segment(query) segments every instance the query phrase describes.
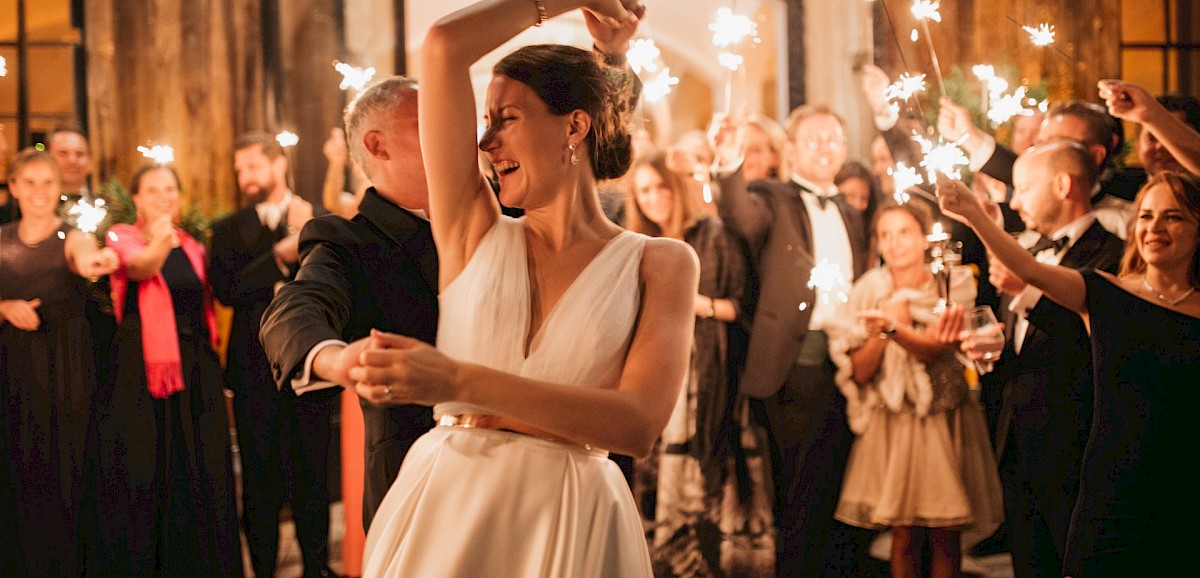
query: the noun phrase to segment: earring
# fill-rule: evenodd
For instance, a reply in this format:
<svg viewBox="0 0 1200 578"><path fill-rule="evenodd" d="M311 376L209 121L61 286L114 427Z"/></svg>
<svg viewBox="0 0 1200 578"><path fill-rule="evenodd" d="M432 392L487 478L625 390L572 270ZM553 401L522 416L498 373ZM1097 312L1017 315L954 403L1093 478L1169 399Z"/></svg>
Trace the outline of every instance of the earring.
<svg viewBox="0 0 1200 578"><path fill-rule="evenodd" d="M570 161L571 165L577 165L579 161L575 153L577 146L575 143L569 143L568 147L571 152Z"/></svg>

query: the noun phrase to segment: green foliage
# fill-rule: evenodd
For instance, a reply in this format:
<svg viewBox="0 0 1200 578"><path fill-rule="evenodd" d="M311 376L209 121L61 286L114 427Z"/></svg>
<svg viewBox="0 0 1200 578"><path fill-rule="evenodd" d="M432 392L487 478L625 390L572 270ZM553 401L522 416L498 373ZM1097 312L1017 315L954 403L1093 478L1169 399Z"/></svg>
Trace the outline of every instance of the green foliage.
<svg viewBox="0 0 1200 578"><path fill-rule="evenodd" d="M105 199L107 214L106 218L98 228L97 237L101 239L112 225L121 223L128 224L135 224L137 217L136 209L129 191L118 181L114 179L103 184L100 188L99 193L101 198ZM209 242L208 232L212 221L201 213L196 203L190 203L182 213L179 225L182 229L194 238L203 242L208 246Z"/></svg>

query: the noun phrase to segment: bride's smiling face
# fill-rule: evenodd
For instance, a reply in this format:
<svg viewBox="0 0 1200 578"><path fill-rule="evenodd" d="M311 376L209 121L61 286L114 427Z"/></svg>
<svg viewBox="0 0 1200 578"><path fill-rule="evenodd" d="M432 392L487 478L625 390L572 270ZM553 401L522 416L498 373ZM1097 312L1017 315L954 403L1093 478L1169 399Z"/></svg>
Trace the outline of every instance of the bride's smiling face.
<svg viewBox="0 0 1200 578"><path fill-rule="evenodd" d="M487 91L486 128L478 147L488 154L499 178L501 200L504 205L529 209L544 205L552 195L557 183L568 177L570 162L570 152L568 148L569 115L554 115L531 87L509 77L497 74L493 79ZM582 155L584 150L580 146L575 154Z"/></svg>

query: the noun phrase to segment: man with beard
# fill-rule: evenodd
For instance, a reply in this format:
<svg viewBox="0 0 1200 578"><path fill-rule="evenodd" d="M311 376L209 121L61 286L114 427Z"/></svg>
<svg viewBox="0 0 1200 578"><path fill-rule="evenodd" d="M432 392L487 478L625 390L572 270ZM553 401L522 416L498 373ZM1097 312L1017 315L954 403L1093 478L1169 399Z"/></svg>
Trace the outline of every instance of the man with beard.
<svg viewBox="0 0 1200 578"><path fill-rule="evenodd" d="M303 557L304 577L334 575L328 566L329 498L327 484L332 398L299 400L291 389L278 390L258 335L260 320L279 286L294 277L299 262L299 231L313 216L313 205L290 192L286 180L288 160L279 144L267 133L251 133L240 138L234 145L234 167L237 183L248 206L213 224L210 278L219 301L233 308L224 383L235 394L233 403L242 468L242 502L243 524L255 576L268 577L275 574L279 537L279 516L289 486L293 489L292 512Z"/></svg>

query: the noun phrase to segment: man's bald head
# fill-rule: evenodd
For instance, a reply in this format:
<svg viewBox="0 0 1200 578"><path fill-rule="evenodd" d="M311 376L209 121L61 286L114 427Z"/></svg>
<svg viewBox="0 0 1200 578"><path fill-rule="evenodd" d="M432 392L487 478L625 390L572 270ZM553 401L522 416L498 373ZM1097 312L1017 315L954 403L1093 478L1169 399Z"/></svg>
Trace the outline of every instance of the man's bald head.
<svg viewBox="0 0 1200 578"><path fill-rule="evenodd" d="M1091 151L1080 143L1067 138L1043 143L1030 147L1019 157L1018 162L1044 167L1050 175L1065 173L1071 175L1084 195L1089 197L1099 177L1099 168L1095 163Z"/></svg>
<svg viewBox="0 0 1200 578"><path fill-rule="evenodd" d="M1063 139L1040 144L1029 148L1019 157L1013 169L1013 181L1014 189L1010 207L1018 213L1028 228L1049 235L1091 211L1090 197L1096 181L1099 170L1089 149L1077 141Z"/></svg>

